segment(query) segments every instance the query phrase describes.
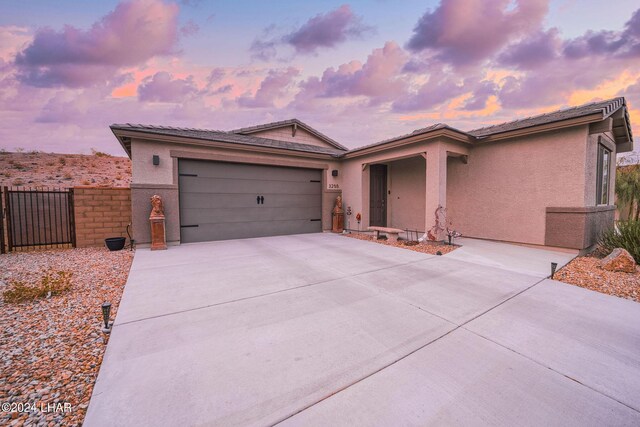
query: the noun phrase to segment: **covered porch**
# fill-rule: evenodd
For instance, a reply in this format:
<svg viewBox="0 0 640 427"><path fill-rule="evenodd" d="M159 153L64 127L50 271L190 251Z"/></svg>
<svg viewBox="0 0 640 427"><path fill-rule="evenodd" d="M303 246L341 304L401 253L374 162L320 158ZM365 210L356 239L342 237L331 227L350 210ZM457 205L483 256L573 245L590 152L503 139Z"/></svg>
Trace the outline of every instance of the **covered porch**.
<svg viewBox="0 0 640 427"><path fill-rule="evenodd" d="M360 212L362 218L360 224L349 217L349 229L364 231L370 226L388 227L406 230L399 236L408 240L426 236L428 231L432 230L436 240L445 240L444 229L433 229L436 222L436 212L441 208L447 208L447 186L448 162L468 163L469 148L455 142L443 140L434 140L395 150L391 149L373 156L367 156L358 162L360 189L345 188L344 195L345 203L352 208L353 216ZM345 167L345 174L354 174L355 165ZM449 212L450 219L456 214Z"/></svg>

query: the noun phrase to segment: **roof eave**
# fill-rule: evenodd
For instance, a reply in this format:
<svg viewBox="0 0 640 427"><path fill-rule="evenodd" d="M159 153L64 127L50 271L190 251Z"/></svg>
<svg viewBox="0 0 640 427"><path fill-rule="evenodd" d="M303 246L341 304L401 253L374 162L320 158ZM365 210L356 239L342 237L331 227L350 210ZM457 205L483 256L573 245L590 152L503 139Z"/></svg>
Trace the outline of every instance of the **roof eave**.
<svg viewBox="0 0 640 427"><path fill-rule="evenodd" d="M259 145L245 144L201 138L172 135L150 132L146 132L142 130L117 128L111 129L122 144L121 138L134 138L138 139L174 143L184 145L193 145L205 147L214 147L244 151L249 151L265 153L275 153L280 154L285 153L290 154L294 152L296 156L302 157L319 158L334 158L338 154L330 153L326 153L312 152L287 148L263 146Z"/></svg>
<svg viewBox="0 0 640 427"><path fill-rule="evenodd" d="M380 152L395 149L407 145L419 142L425 142L428 140L440 137L446 137L465 144L473 144L475 138L462 132L449 128L442 128L415 135L410 135L405 138L392 140L382 144L354 149L349 151L343 155L343 158L352 158Z"/></svg>
<svg viewBox="0 0 640 427"><path fill-rule="evenodd" d="M523 136L565 128L582 125L587 125L594 122L600 121L604 119L602 113L596 113L580 117L541 124L521 128L492 134L485 136L476 136L478 143L482 143L506 139Z"/></svg>
<svg viewBox="0 0 640 427"><path fill-rule="evenodd" d="M126 143L124 139L126 137L123 137L116 132L120 130L117 126L111 125L110 129L126 153L129 158L132 159L132 156L130 142Z"/></svg>
<svg viewBox="0 0 640 427"><path fill-rule="evenodd" d="M270 125L260 125L243 129L232 130L231 132L245 135L252 134L268 130L277 129L291 126L295 124L327 143L338 149L346 151L349 149L309 126L297 119L293 119L282 123L274 123Z"/></svg>

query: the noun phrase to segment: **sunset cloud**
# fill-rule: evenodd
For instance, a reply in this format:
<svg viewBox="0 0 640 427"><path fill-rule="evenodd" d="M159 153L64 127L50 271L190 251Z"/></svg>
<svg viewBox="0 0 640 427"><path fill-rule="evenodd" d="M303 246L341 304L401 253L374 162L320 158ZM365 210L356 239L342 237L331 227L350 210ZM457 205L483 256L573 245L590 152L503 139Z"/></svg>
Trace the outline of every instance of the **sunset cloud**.
<svg viewBox="0 0 640 427"><path fill-rule="evenodd" d="M345 4L336 9L325 14L319 14L309 20L297 30L283 37L284 41L292 46L299 53L313 53L319 48L330 48L351 38L359 37L365 33L371 30L371 28L362 24L362 20L353 13L350 6Z"/></svg>
<svg viewBox="0 0 640 427"><path fill-rule="evenodd" d="M414 33L407 44L407 48L414 52L428 51L444 62L460 65L480 61L488 58L509 42L539 28L548 10L548 0L517 0L513 9L510 8L511 0L443 0L435 10L426 12L419 20L414 29Z"/></svg>
<svg viewBox="0 0 640 427"><path fill-rule="evenodd" d="M286 45L292 47L297 54L313 54L322 48L333 48L350 39L362 37L364 34L372 32L372 27L363 24L362 19L354 14L350 6L346 4L324 14L319 14L309 19L305 24L283 36L275 36L276 29L275 24L265 28L261 37L255 39L250 48L253 58L267 61L277 56L277 46Z"/></svg>
<svg viewBox="0 0 640 427"><path fill-rule="evenodd" d="M53 87L58 86L81 87L104 81L114 76L120 67L140 64L157 55L167 55L174 52L178 37L178 27L177 23L178 9L175 4L168 4L155 0L140 0L120 3L113 11L94 24L86 31L70 26L58 31L48 28L42 28L37 31L33 40L26 48L17 54L15 62L18 68L20 82L39 87Z"/></svg>
<svg viewBox="0 0 640 427"><path fill-rule="evenodd" d="M138 88L138 96L141 101L160 102L172 102L174 103L183 101L197 93L198 89L195 84L192 75L184 79L174 78L169 72L159 72L150 77L145 79Z"/></svg>

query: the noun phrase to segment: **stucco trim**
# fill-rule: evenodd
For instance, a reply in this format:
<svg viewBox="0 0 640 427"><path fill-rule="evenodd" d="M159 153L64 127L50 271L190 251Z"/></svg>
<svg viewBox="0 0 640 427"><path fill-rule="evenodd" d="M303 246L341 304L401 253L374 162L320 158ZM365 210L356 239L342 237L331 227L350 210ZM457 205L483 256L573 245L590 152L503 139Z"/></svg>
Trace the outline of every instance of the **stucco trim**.
<svg viewBox="0 0 640 427"><path fill-rule="evenodd" d="M178 185L176 184L154 184L136 183L132 183L129 188L136 189L178 189Z"/></svg>
<svg viewBox="0 0 640 427"><path fill-rule="evenodd" d="M600 205L602 206L580 207L547 207L546 210L547 213L590 213L608 211L615 210L617 206L613 205Z"/></svg>
<svg viewBox="0 0 640 427"><path fill-rule="evenodd" d="M328 170L330 164L305 161L301 160L267 159L258 158L248 155L231 155L215 153L208 153L177 150L170 150L170 157L177 158L218 161L236 163L258 164L276 166L293 167Z"/></svg>

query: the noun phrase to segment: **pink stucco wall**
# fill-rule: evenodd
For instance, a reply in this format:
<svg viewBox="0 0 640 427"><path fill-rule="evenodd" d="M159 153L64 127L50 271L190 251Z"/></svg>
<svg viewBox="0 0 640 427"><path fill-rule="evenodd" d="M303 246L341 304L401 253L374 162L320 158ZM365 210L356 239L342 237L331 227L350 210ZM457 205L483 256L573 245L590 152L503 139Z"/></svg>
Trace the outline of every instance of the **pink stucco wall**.
<svg viewBox="0 0 640 427"><path fill-rule="evenodd" d="M425 221L425 201L426 181L425 177L426 165L425 159L421 156L390 162L388 165L388 189L390 193L388 196L388 226L403 229L408 228L414 230L424 231Z"/></svg>
<svg viewBox="0 0 640 427"><path fill-rule="evenodd" d="M453 159L448 159L447 190L447 201L449 217L453 222L455 228L467 236L473 237L543 245L545 241L545 226L546 208L554 206L569 207L585 206L587 195L586 184L587 176L586 165L591 165L591 158L587 159L588 126L577 127L474 146L470 151L467 165Z"/></svg>

